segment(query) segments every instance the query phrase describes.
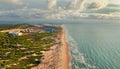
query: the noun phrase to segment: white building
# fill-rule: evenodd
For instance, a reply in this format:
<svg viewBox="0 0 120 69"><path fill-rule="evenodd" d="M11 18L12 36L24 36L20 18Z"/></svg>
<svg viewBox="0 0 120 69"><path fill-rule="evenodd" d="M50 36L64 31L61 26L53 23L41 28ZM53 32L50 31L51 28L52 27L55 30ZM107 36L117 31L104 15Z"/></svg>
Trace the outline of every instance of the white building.
<svg viewBox="0 0 120 69"><path fill-rule="evenodd" d="M19 36L23 35L23 33L19 32L9 32L10 35L15 36Z"/></svg>

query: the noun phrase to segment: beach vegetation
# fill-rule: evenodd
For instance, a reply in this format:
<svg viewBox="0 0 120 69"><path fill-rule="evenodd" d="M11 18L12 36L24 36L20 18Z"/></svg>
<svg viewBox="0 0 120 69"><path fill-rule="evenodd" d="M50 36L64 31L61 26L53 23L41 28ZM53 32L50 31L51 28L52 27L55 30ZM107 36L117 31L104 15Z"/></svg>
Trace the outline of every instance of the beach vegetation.
<svg viewBox="0 0 120 69"><path fill-rule="evenodd" d="M55 39L54 39L58 32L59 31L55 31L50 33L48 32L46 32L33 34L18 36L8 36L8 33L0 32L0 67L8 69L29 69L34 66L36 66L41 63L41 58L42 60L43 54L42 55L41 51L46 51L50 50L50 47L55 43ZM15 29L16 25L10 25L10 28L9 25L6 25L2 26L0 24L1 28L0 26L0 30L5 29L9 29L13 27L14 27ZM24 28L28 27L24 24L22 27L21 25L19 26L18 24L18 28ZM45 39L42 38L47 38ZM4 27L6 28L3 28Z"/></svg>

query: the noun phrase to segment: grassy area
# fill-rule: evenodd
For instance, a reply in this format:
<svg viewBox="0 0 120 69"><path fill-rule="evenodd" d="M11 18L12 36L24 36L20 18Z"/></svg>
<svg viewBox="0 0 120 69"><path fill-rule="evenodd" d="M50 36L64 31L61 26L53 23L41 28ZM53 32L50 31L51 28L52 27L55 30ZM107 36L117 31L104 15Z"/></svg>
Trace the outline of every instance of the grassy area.
<svg viewBox="0 0 120 69"><path fill-rule="evenodd" d="M54 39L58 32L56 31L55 31L51 33L45 33L47 32L41 33L32 34L21 36L8 36L8 33L6 33L0 32L0 67L6 68L9 69L29 69L34 66L38 65L40 63L41 59L43 56L41 52L42 51L46 51L50 49L51 45L55 43L55 39Z"/></svg>

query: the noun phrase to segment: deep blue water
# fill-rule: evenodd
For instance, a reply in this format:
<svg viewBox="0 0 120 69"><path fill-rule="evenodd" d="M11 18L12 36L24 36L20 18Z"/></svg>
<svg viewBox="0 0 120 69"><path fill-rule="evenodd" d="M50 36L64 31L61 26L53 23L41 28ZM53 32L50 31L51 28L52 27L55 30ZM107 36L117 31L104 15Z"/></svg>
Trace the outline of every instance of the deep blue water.
<svg viewBox="0 0 120 69"><path fill-rule="evenodd" d="M72 69L120 69L120 23L109 23L105 22L99 23L97 21L95 22L91 21L88 23L84 23L84 21L82 22L71 24L65 24L65 28L67 33L67 38L70 45L70 52L72 59L71 63Z"/></svg>

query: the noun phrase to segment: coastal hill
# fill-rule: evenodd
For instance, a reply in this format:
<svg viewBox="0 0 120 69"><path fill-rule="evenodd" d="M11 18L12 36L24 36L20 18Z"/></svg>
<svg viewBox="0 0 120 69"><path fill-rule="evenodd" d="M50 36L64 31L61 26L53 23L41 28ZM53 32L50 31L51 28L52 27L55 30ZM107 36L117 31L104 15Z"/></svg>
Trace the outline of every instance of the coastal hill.
<svg viewBox="0 0 120 69"><path fill-rule="evenodd" d="M42 61L42 60L45 55L43 53L46 51L48 51L52 48L50 47L57 45L55 44L60 44L59 38L57 36L61 31L61 27L55 26L51 25L53 26L45 25L39 25L35 26L37 25L23 24L3 24L1 25L0 26L0 69L30 69L30 68L38 66ZM23 33L21 35L17 34L19 33ZM10 30L6 32L5 30ZM12 30L15 29L17 30Z"/></svg>

